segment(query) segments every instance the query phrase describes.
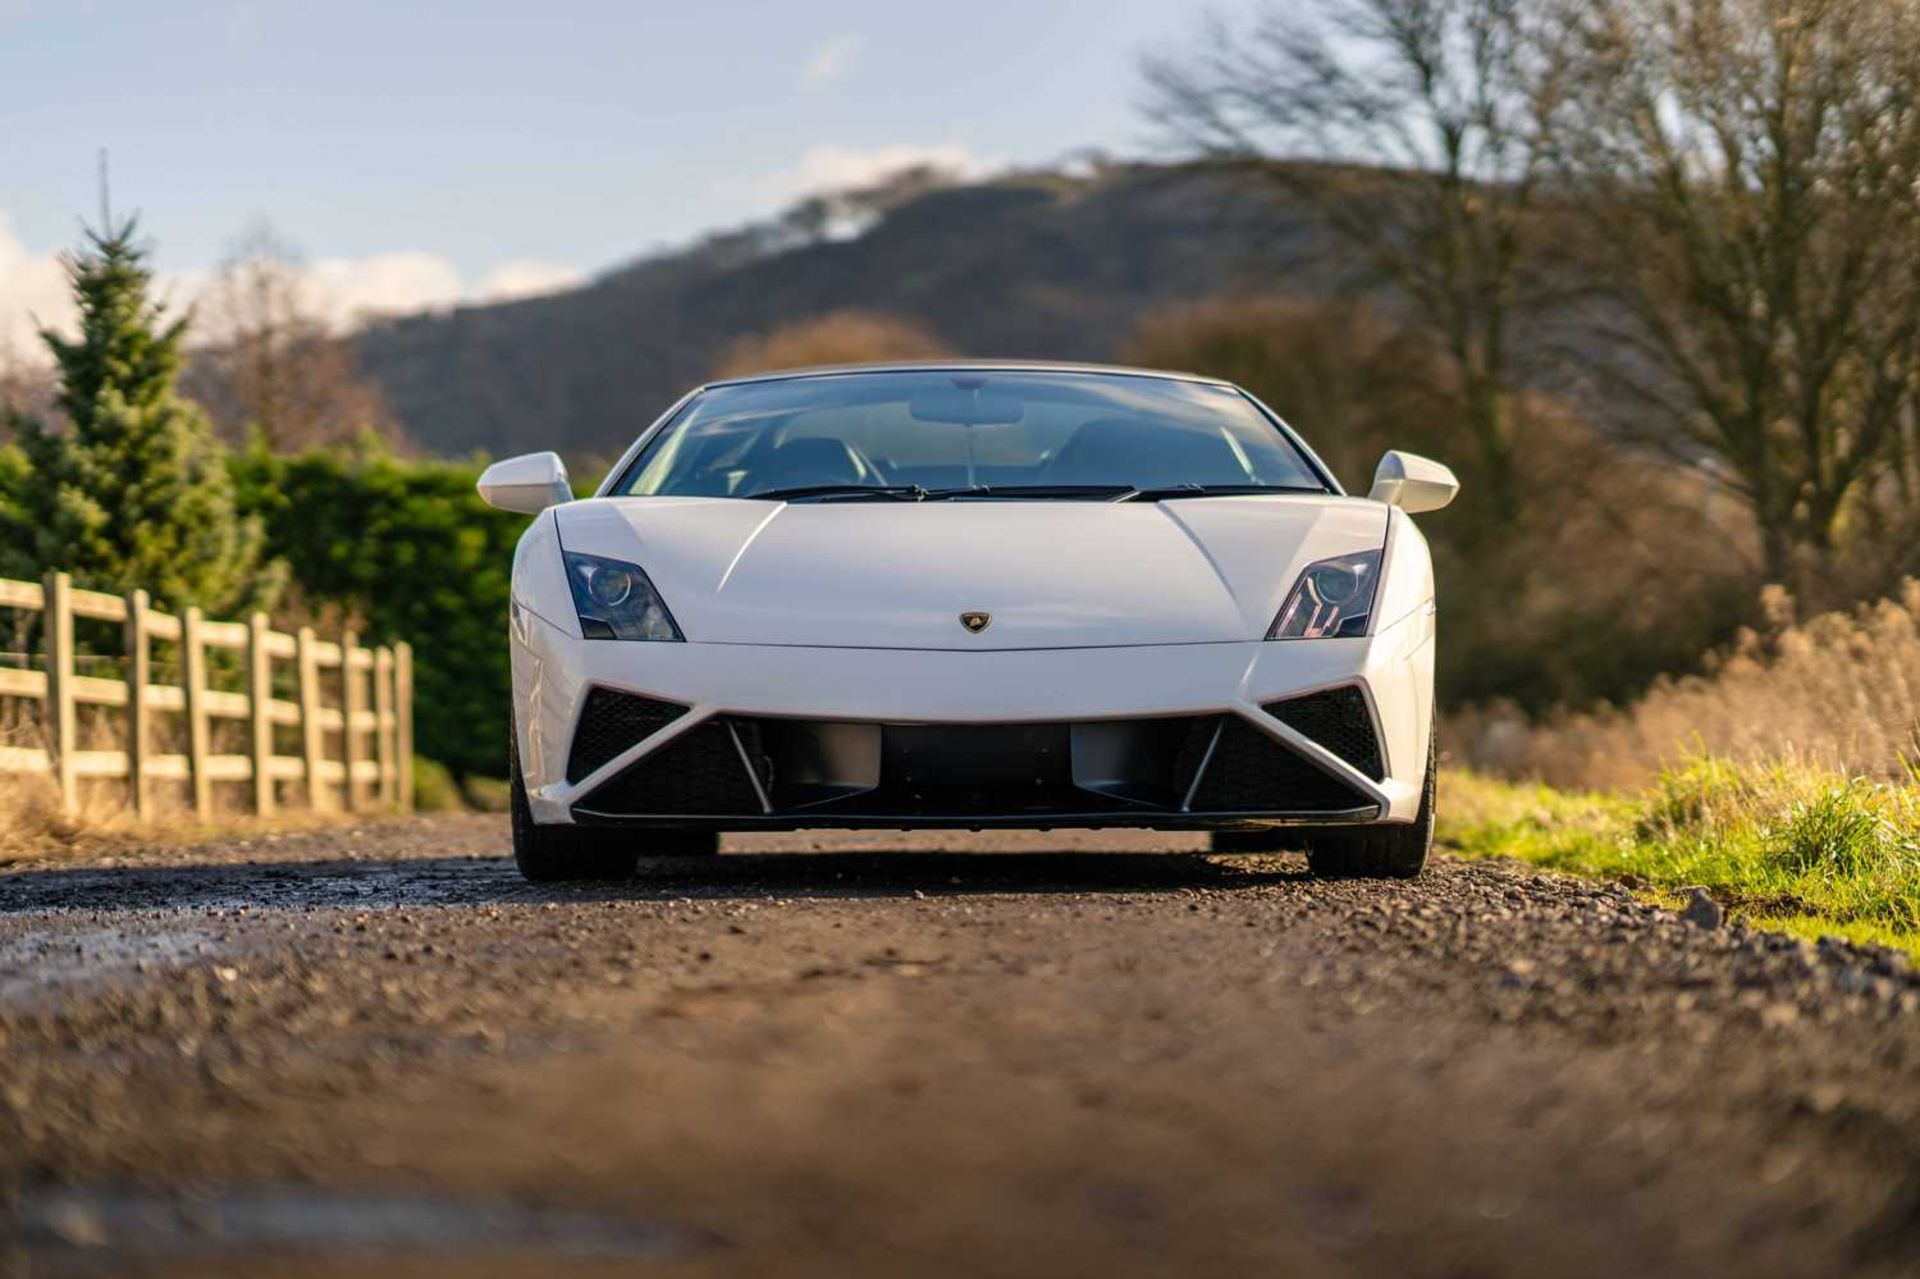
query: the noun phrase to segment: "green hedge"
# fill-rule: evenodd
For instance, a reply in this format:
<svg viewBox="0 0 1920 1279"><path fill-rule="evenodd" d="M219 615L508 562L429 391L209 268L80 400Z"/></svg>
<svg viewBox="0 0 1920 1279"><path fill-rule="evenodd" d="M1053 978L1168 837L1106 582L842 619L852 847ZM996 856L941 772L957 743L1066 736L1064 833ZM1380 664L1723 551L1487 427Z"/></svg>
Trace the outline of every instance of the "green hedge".
<svg viewBox="0 0 1920 1279"><path fill-rule="evenodd" d="M234 454L232 464L241 506L265 521L269 553L287 562L298 599L310 608L332 604L364 620L366 637L375 643L406 639L414 648L416 671L416 750L460 775L504 776L509 705L506 617L513 548L527 521L486 508L474 493L479 463L399 459L371 442L355 448L276 456L257 448Z"/></svg>

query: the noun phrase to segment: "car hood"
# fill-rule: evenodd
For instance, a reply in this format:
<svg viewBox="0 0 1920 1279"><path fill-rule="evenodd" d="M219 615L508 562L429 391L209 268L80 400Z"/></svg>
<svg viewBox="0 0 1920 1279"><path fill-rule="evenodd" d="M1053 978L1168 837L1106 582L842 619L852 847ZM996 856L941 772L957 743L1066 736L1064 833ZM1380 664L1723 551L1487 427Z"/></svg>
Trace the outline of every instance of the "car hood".
<svg viewBox="0 0 1920 1279"><path fill-rule="evenodd" d="M1388 508L1365 499L1291 495L1186 499L1162 502L1004 501L771 503L754 500L655 497L591 499L556 508L557 529L564 549L636 562L646 571L690 642L889 648L987 650L1246 641L1263 637L1301 569L1317 560L1384 545ZM974 635L959 620L968 611L990 614L990 625Z"/></svg>

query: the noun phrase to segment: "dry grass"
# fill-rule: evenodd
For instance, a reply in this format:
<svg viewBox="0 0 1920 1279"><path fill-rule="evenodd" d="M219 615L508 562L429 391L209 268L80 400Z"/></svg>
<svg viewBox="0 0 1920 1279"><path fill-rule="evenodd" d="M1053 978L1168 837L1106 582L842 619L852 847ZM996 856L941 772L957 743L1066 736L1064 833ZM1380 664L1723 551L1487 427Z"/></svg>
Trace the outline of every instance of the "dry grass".
<svg viewBox="0 0 1920 1279"><path fill-rule="evenodd" d="M1786 595L1775 590L1766 596L1767 628L1743 633L1730 650L1712 657L1701 674L1661 680L1633 703L1558 714L1535 725L1509 707L1482 708L1457 715L1449 726L1449 748L1458 759L1483 772L1583 789L1644 787L1670 765L1701 754L1741 763L1787 761L1853 776L1884 779L1904 778L1920 751L1920 581L1908 580L1897 597L1843 613L1829 613L1798 623Z"/></svg>
<svg viewBox="0 0 1920 1279"><path fill-rule="evenodd" d="M164 845L178 847L217 839L299 829L381 815L377 812L309 811L298 783L284 782L278 786L279 809L265 819L252 813L248 783L219 783L213 789L214 813L204 821L192 813L187 785L176 781L154 781L148 795L153 809L144 819L132 812L124 780L82 780L76 812L63 813L53 781L46 775L0 773L0 863L36 858L56 858ZM442 767L416 757L416 803L424 799L423 811L462 811L469 806ZM83 746L92 749L120 749L124 741L120 716L85 706L79 720ZM0 745L38 747L43 741L33 703L5 706L5 722L0 722ZM164 752L184 749L177 739L180 724L157 727L153 746ZM243 743L227 742L228 750L241 750ZM244 727L223 723L222 730Z"/></svg>
<svg viewBox="0 0 1920 1279"><path fill-rule="evenodd" d="M55 792L43 778L0 774L0 859L11 859L51 848L70 847L97 822L84 815L70 818L60 813Z"/></svg>
<svg viewBox="0 0 1920 1279"><path fill-rule="evenodd" d="M180 847L224 838L303 829L345 820L365 820L369 814L318 813L291 807L266 818L254 816L236 798L217 797L215 816L205 821L195 818L181 800L171 800L149 819L136 817L124 800L120 783L84 785L77 813L63 814L51 782L44 777L0 774L0 863L80 856L163 846Z"/></svg>

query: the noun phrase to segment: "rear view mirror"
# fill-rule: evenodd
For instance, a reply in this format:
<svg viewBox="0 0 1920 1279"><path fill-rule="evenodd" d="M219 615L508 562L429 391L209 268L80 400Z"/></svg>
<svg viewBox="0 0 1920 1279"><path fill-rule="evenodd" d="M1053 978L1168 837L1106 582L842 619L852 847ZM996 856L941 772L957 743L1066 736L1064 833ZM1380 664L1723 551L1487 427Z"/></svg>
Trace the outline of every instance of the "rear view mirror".
<svg viewBox="0 0 1920 1279"><path fill-rule="evenodd" d="M1459 492L1459 482L1449 467L1424 457L1399 451L1388 451L1377 467L1369 494L1370 499L1396 506L1410 514L1438 510L1450 504Z"/></svg>
<svg viewBox="0 0 1920 1279"><path fill-rule="evenodd" d="M535 515L550 506L570 502L573 496L567 471L562 459L554 452L543 452L506 459L491 465L483 473L476 486L481 499L497 509Z"/></svg>
<svg viewBox="0 0 1920 1279"><path fill-rule="evenodd" d="M955 387L921 391L914 394L910 402L910 415L916 421L971 425L1004 425L1018 423L1024 419L1024 402L1018 395L961 385Z"/></svg>

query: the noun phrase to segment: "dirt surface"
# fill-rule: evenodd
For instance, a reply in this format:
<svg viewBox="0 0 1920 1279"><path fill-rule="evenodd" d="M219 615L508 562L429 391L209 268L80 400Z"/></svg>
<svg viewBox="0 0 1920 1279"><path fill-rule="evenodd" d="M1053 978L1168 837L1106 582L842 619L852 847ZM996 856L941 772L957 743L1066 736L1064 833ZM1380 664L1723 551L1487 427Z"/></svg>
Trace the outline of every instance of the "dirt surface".
<svg viewBox="0 0 1920 1279"><path fill-rule="evenodd" d="M617 888L530 888L511 870L502 820L459 817L313 833L94 864L20 864L0 872L0 1274L339 1275L433 1274L892 1275L1816 1276L1920 1274L1920 983L1898 957L1689 923L1611 888L1446 858L1410 885L1313 881L1297 858L1201 858L1194 838L1146 834L768 836L739 841L718 861L661 863Z"/></svg>

